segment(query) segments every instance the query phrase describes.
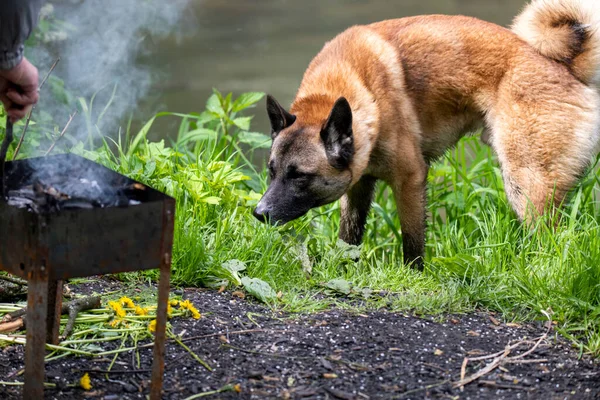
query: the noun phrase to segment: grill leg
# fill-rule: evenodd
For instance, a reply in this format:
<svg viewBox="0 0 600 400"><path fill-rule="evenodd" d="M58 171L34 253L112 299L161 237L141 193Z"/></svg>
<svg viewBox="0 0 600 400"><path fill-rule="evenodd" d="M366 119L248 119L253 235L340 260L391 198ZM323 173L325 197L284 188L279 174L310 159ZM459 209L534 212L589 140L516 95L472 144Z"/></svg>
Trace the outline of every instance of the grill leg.
<svg viewBox="0 0 600 400"><path fill-rule="evenodd" d="M28 289L27 302L28 306L26 318L27 323L26 336L25 363L25 383L23 393L23 399L43 399L45 370L44 359L45 355L46 323L46 319L48 308L48 278L43 267L33 267L28 276Z"/></svg>
<svg viewBox="0 0 600 400"><path fill-rule="evenodd" d="M47 327L47 331L46 342L56 345L59 343L59 335L60 323L62 308L63 280L55 281L48 281L48 309L46 321Z"/></svg>
<svg viewBox="0 0 600 400"><path fill-rule="evenodd" d="M160 275L158 289L157 321L155 335L153 356L154 354L150 397L151 400L160 400L162 388L164 369L165 348L167 313L167 306L169 299L169 293L171 258L170 253L165 253L163 261L160 268Z"/></svg>

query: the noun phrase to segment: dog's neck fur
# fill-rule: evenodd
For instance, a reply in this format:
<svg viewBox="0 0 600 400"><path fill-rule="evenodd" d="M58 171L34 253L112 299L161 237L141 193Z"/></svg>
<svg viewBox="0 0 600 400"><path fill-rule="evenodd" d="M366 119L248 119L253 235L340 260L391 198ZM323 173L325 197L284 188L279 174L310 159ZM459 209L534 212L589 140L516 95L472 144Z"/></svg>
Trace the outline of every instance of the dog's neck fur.
<svg viewBox="0 0 600 400"><path fill-rule="evenodd" d="M358 182L367 169L369 161L379 124L377 111L371 96L367 91L368 95L363 95L361 100L355 96L347 97L353 112L353 130L354 154L350 168L353 176L352 185ZM314 93L301 95L300 92L289 111L296 116L300 124L317 128L310 130L318 135L326 121L336 100L343 95L335 95L331 93Z"/></svg>

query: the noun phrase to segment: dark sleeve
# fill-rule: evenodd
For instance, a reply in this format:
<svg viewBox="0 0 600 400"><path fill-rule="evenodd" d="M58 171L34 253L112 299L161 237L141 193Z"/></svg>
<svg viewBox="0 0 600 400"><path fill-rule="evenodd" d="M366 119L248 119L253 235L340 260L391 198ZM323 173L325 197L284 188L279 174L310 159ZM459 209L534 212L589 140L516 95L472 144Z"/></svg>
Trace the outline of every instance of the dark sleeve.
<svg viewBox="0 0 600 400"><path fill-rule="evenodd" d="M0 69L10 69L19 64L23 57L24 43L31 33L38 21L39 11L45 0L0 0Z"/></svg>

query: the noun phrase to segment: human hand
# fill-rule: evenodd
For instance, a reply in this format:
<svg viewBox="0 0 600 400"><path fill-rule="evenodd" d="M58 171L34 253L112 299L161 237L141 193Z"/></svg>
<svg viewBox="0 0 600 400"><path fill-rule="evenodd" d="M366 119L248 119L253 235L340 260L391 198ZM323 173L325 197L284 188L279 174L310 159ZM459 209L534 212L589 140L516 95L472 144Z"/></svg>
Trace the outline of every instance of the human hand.
<svg viewBox="0 0 600 400"><path fill-rule="evenodd" d="M24 117L38 100L39 96L38 91L38 71L36 67L30 63L27 59L23 58L23 60L15 67L9 70L0 70L0 101L2 102L11 122L16 122Z"/></svg>

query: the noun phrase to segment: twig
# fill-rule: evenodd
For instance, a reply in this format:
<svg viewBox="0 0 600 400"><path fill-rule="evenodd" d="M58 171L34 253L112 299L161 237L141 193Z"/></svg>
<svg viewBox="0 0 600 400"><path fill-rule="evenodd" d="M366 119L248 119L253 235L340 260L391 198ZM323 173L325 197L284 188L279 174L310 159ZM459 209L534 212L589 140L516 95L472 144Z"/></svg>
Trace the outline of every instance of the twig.
<svg viewBox="0 0 600 400"><path fill-rule="evenodd" d="M13 321L0 323L0 333L8 333L16 331L22 328L25 324L25 322L23 318L19 318Z"/></svg>
<svg viewBox="0 0 600 400"><path fill-rule="evenodd" d="M9 118L7 113L6 120L5 136L0 149L0 175L2 188L1 192L2 200L6 200L6 186L5 165L6 157L8 149L13 140L13 125Z"/></svg>
<svg viewBox="0 0 600 400"><path fill-rule="evenodd" d="M547 359L540 359L526 360L510 359L510 364L523 364L540 363L544 363L550 361Z"/></svg>
<svg viewBox="0 0 600 400"><path fill-rule="evenodd" d="M548 317L550 322L545 333L536 340L532 348L521 354L511 357L509 357L510 351L525 343L531 343L530 340L521 341L511 345L510 343L505 347L504 351L485 356L472 358L465 357L461 367L461 379L453 384L454 388L461 388L463 391L464 386L488 374L501 365L509 364L538 363L547 362L547 359L524 360L523 358L533 353L548 336L551 330L552 322L551 316L544 312L544 314ZM467 364L471 361L488 359L493 358L492 362L488 364L482 369L468 377L465 377Z"/></svg>
<svg viewBox="0 0 600 400"><path fill-rule="evenodd" d="M89 369L85 369L80 371L83 372L94 373L115 374L127 374L144 373L148 373L153 371L150 369L144 369L126 370L120 369L122 370L109 370Z"/></svg>
<svg viewBox="0 0 600 400"><path fill-rule="evenodd" d="M512 361L521 359L528 355L532 353L536 350L543 340L545 340L550 332L551 326L549 326L546 333L539 338L539 339L531 349L517 356L511 357L508 359Z"/></svg>
<svg viewBox="0 0 600 400"><path fill-rule="evenodd" d="M68 314L69 318L60 340L66 339L70 334L74 326L77 314L82 311L100 307L101 300L100 296L90 296L82 298L76 299L62 305L61 314ZM23 307L23 308L7 314L3 317L2 322L9 322L19 317L23 317L27 312L27 307Z"/></svg>
<svg viewBox="0 0 600 400"><path fill-rule="evenodd" d="M41 89L52 72L53 71L60 60L60 57L58 57L53 64L44 78L39 86L40 91Z"/></svg>
<svg viewBox="0 0 600 400"><path fill-rule="evenodd" d="M203 397L210 396L224 392L232 391L236 390L234 385L228 384L216 390L199 393L186 398L183 400L192 400Z"/></svg>
<svg viewBox="0 0 600 400"><path fill-rule="evenodd" d="M24 386L24 382L14 382L0 381L0 385L5 386ZM53 383L44 382L43 385L48 388L56 388L57 384Z"/></svg>
<svg viewBox="0 0 600 400"><path fill-rule="evenodd" d="M65 126L59 135L53 142L46 152L45 152L44 156L46 156L52 151L56 144L64 135L71 122L74 117L78 112L76 109L74 113L70 115L69 119Z"/></svg>
<svg viewBox="0 0 600 400"><path fill-rule="evenodd" d="M210 372L214 371L213 370L208 364L197 355L187 346L179 339L178 340L177 336L173 335L172 338L182 347L187 351L188 351L193 358L197 361L206 369Z"/></svg>
<svg viewBox="0 0 600 400"><path fill-rule="evenodd" d="M491 372L499 366L501 365L502 361L510 352L510 348L511 347L507 346L503 354L499 357L494 358L494 360L485 367L474 374L471 375L454 384L453 387L463 387L468 384ZM466 367L466 363L462 363Z"/></svg>
<svg viewBox="0 0 600 400"><path fill-rule="evenodd" d="M18 278L14 278L6 275L0 275L0 280L2 280L18 285L23 286L27 285L27 281Z"/></svg>
<svg viewBox="0 0 600 400"><path fill-rule="evenodd" d="M68 312L69 318L62 335L61 340L66 339L71 333L75 324L75 320L79 312L90 309L99 308L101 304L101 300L100 296L90 296L74 300L68 303L62 307L62 312Z"/></svg>
<svg viewBox="0 0 600 400"><path fill-rule="evenodd" d="M492 359L500 356L506 351L504 350L488 355L476 357L468 357L468 361L479 361L488 359ZM528 340L522 340L524 341L519 341L513 344L512 345L510 341L508 345L508 346L510 350L513 350L522 345L530 343L535 343L534 341Z"/></svg>
<svg viewBox="0 0 600 400"><path fill-rule="evenodd" d="M21 136L13 156L13 160L15 160L19 152L25 137L31 118L32 113L36 106L32 107L27 116L26 122ZM58 57L49 70L45 77L42 81L38 88L38 92L41 89L60 60L60 57Z"/></svg>
<svg viewBox="0 0 600 400"><path fill-rule="evenodd" d="M447 384L449 382L448 380L444 380L444 381L438 383L432 384L422 387L415 389L410 390L400 394L397 396L392 397L392 399L401 399L409 395L422 391L427 390Z"/></svg>
<svg viewBox="0 0 600 400"><path fill-rule="evenodd" d="M44 155L45 156L46 156L52 151L56 144L64 135L71 122L78 112L78 110L75 110L73 114L70 115L69 119L63 129L59 135L53 142Z"/></svg>
<svg viewBox="0 0 600 400"><path fill-rule="evenodd" d="M509 389L518 390L529 391L533 389L519 385L514 385L498 383L494 381L481 380L480 383L482 385L494 388L503 389Z"/></svg>

